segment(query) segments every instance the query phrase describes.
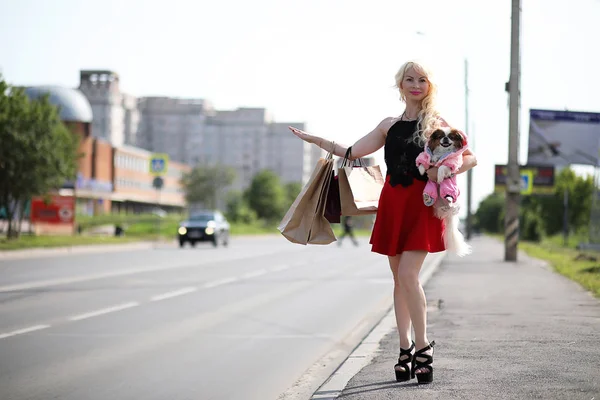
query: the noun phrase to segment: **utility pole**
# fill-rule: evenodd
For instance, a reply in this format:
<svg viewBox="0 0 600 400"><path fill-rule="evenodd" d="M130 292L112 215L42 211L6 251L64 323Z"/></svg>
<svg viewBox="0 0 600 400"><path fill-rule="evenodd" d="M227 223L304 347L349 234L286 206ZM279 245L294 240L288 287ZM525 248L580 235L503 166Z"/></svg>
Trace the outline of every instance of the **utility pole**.
<svg viewBox="0 0 600 400"><path fill-rule="evenodd" d="M520 199L521 181L518 161L520 136L519 131L520 87L520 30L521 8L521 0L512 0L511 27L511 45L510 78L508 86L509 92L509 140L508 169L506 201L505 234L505 261L517 261L517 250L519 238L519 205Z"/></svg>
<svg viewBox="0 0 600 400"><path fill-rule="evenodd" d="M472 236L472 173L472 169L467 170L467 209L466 232L466 239L470 240ZM469 101L468 72L468 60L466 57L464 60L464 75L465 97L465 131L467 135L471 134L469 127ZM473 145L470 142L469 145Z"/></svg>

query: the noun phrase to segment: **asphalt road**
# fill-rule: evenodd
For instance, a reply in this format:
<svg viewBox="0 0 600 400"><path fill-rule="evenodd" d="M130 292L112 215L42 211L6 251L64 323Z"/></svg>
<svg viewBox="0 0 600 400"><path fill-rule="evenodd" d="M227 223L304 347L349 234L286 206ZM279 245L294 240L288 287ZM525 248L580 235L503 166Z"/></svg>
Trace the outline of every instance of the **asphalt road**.
<svg viewBox="0 0 600 400"><path fill-rule="evenodd" d="M214 248L209 244L183 250L169 244L153 249L6 260L0 260L0 400L25 399L175 399L276 399L291 387L298 386L296 398L308 398L390 308L392 283L386 258L371 253L365 238L357 248L347 240L341 249L336 245L307 247L292 244L279 236L232 239L229 248Z"/></svg>

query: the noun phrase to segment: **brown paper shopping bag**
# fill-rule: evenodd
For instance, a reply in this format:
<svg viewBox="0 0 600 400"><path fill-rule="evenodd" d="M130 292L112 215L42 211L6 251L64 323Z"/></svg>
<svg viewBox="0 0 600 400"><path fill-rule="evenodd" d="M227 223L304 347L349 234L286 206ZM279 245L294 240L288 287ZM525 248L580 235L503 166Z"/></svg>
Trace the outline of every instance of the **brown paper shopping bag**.
<svg viewBox="0 0 600 400"><path fill-rule="evenodd" d="M333 174L331 176L330 183L325 200L325 206L324 215L327 220L331 223L341 223L341 208L339 188L339 178Z"/></svg>
<svg viewBox="0 0 600 400"><path fill-rule="evenodd" d="M332 155L328 154L327 158L321 158L317 163L307 183L303 188L286 214L277 228L290 242L301 244L327 244L337 241L328 221L324 218L325 201L333 172L333 164Z"/></svg>
<svg viewBox="0 0 600 400"><path fill-rule="evenodd" d="M352 216L370 214L376 214L380 195L384 184L384 180L379 166L364 166L361 164L357 166L347 166L348 162L347 158L351 150L351 147L347 152L344 160L338 172L341 210L343 216Z"/></svg>

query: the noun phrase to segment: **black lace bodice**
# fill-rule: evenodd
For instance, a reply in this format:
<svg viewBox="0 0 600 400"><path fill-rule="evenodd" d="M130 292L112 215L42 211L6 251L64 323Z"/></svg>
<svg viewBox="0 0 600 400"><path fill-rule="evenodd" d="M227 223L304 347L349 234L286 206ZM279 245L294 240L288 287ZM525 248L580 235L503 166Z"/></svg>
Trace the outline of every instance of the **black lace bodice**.
<svg viewBox="0 0 600 400"><path fill-rule="evenodd" d="M390 127L386 139L384 149L384 154L387 170L387 175L390 175L390 183L393 187L399 184L406 187L413 183L413 179L424 181L428 179L426 174L421 176L415 163L417 157L424 149L410 139L417 128L417 121L405 121L399 120Z"/></svg>

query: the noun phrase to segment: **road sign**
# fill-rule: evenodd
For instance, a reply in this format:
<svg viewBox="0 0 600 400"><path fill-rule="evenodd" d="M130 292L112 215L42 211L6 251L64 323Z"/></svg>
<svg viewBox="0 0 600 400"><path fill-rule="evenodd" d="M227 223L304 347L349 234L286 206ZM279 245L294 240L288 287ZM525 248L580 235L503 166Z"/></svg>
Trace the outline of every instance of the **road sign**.
<svg viewBox="0 0 600 400"><path fill-rule="evenodd" d="M521 182L521 194L526 195L531 195L533 191L533 171L522 170L520 174Z"/></svg>
<svg viewBox="0 0 600 400"><path fill-rule="evenodd" d="M156 176L153 180L153 187L158 190L162 189L164 182L163 178Z"/></svg>
<svg viewBox="0 0 600 400"><path fill-rule="evenodd" d="M529 165L520 166L519 181L514 183L515 190L519 190L522 195L551 195L555 193L554 179L555 175L554 166ZM507 165L495 165L495 175L494 180L495 192L500 193L505 193L507 184L512 185L508 180Z"/></svg>
<svg viewBox="0 0 600 400"><path fill-rule="evenodd" d="M157 176L161 176L166 174L168 169L168 164L169 158L168 154L160 153L156 153L151 156L150 161L149 170L152 175Z"/></svg>

